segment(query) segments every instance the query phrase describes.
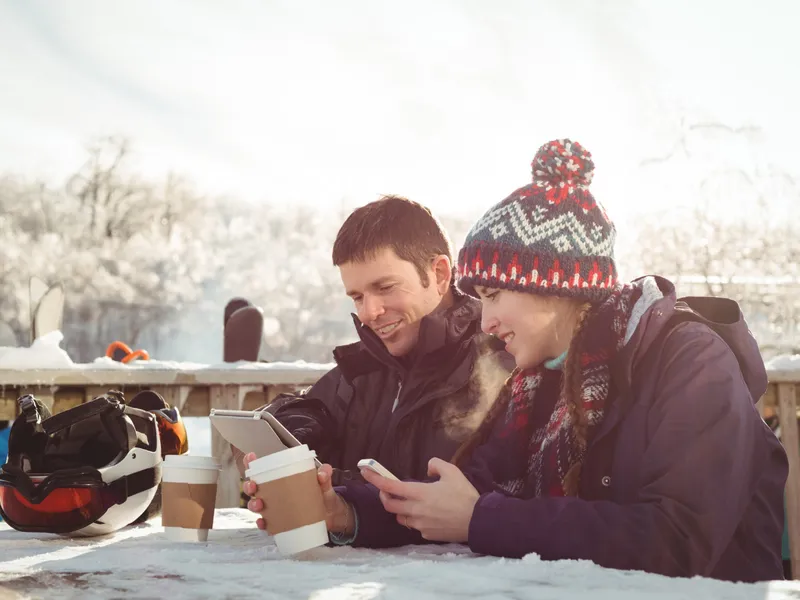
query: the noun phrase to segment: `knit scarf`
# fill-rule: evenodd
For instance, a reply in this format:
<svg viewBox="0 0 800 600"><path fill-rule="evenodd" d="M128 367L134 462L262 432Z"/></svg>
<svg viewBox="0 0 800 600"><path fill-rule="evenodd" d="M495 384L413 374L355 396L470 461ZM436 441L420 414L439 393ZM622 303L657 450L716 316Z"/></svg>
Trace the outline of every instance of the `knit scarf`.
<svg viewBox="0 0 800 600"><path fill-rule="evenodd" d="M549 371L542 365L531 369L515 371L509 379L506 392L511 394L500 434L510 442L515 455L528 457L527 464L521 460L498 486L508 494L525 498L547 496L577 495L580 470L584 459L586 447L597 427L602 423L611 387L611 363L626 341L626 331L634 303L641 292L628 285L618 285L604 301L591 307L580 333L582 341L580 353L580 394L577 401L585 416L585 444L576 434L575 419L560 380L567 372ZM549 401L553 410L542 410ZM574 355L566 360L575 360Z"/></svg>

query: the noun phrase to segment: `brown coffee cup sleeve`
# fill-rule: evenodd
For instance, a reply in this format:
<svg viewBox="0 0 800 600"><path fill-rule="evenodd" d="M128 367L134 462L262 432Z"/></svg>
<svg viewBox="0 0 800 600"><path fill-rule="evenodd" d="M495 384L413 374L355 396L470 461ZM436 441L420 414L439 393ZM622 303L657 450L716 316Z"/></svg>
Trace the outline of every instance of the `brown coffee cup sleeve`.
<svg viewBox="0 0 800 600"><path fill-rule="evenodd" d="M217 484L197 484L166 482L162 482L162 525L166 527L179 527L193 529L212 529L217 489Z"/></svg>
<svg viewBox="0 0 800 600"><path fill-rule="evenodd" d="M307 471L265 483L258 484L256 495L265 502L266 508L262 515L266 520L268 532L273 535L316 523L325 520L325 511L323 497L317 478L317 473L315 468Z"/></svg>

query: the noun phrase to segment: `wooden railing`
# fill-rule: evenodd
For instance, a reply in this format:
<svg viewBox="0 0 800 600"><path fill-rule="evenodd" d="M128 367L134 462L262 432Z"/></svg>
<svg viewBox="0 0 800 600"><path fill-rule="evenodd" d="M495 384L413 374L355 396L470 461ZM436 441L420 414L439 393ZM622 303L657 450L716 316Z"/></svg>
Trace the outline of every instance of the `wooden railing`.
<svg viewBox="0 0 800 600"><path fill-rule="evenodd" d="M269 403L280 393L302 389L317 381L332 365L298 365L282 363L252 363L236 368L165 369L140 366L125 368L92 368L27 370L0 370L0 420L13 420L17 407L17 398L30 392L46 403L54 414L78 405L112 389L122 390L128 399L141 389L151 389L161 394L170 405L177 406L183 416L208 416L212 408L252 410ZM240 478L228 444L211 428L211 453L222 462L223 468L218 487L217 508L240 506Z"/></svg>
<svg viewBox="0 0 800 600"><path fill-rule="evenodd" d="M786 449L789 461L789 475L786 486L786 511L789 534L789 541L791 560L791 572L794 579L800 580L800 435L799 431L800 417L798 410L798 399L800 387L800 372L771 370L768 373L770 381L767 392L758 404L762 416L766 418L777 414L779 422L781 439Z"/></svg>
<svg viewBox="0 0 800 600"><path fill-rule="evenodd" d="M207 416L212 408L222 408L251 410L268 403L279 393L303 388L317 381L328 369L328 365L298 365L283 363L255 363L234 368L167 369L142 366L119 368L95 368L83 365L77 369L0 370L0 421L13 419L16 412L16 399L26 393L32 393L46 402L55 413L77 405L111 389L121 389L129 398L140 389L152 389L158 392L171 404L178 407L184 416ZM798 393L800 388L800 372L771 370L769 374L770 384L767 392L757 405L764 418L778 416L782 440L789 456L790 471L786 489L786 502L792 560L792 572L795 579L800 579L800 435L798 431ZM217 500L217 507L238 506L240 501L240 479L228 446L212 428L212 453L223 462L223 470Z"/></svg>

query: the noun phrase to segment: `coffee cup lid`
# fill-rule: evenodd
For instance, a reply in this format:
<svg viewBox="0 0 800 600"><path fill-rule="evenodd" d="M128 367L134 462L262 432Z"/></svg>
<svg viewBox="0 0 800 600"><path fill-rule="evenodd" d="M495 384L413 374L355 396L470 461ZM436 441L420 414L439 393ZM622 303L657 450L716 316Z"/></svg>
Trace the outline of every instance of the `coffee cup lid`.
<svg viewBox="0 0 800 600"><path fill-rule="evenodd" d="M312 450L305 444L270 454L252 461L249 466L244 475L249 478L255 474L284 467L291 464L310 458L316 458L316 452Z"/></svg>
<svg viewBox="0 0 800 600"><path fill-rule="evenodd" d="M207 456L196 456L184 454L182 455L167 455L164 460L164 467L188 468L209 469L221 469L221 463L215 457Z"/></svg>

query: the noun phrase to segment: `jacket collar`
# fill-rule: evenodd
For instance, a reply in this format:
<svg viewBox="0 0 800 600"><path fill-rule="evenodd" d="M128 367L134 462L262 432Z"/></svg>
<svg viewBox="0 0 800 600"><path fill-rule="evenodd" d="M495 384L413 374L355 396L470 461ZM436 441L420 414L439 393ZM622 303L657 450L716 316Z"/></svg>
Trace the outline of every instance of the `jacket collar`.
<svg viewBox="0 0 800 600"><path fill-rule="evenodd" d="M334 358L347 379L381 367L387 367L403 375L420 363L443 351L448 351L462 342L466 336L471 337L476 331L476 322L480 321L481 307L480 302L452 288L454 296L452 304L447 308L438 308L421 319L419 337L416 345L407 358L401 360L391 355L375 332L361 322L354 313L352 317L360 341L346 346L337 347L334 351Z"/></svg>
<svg viewBox="0 0 800 600"><path fill-rule="evenodd" d="M663 343L667 332L683 320L701 322L722 338L736 357L743 377L755 402L763 395L767 386L767 376L757 343L750 332L739 307L735 301L726 298L700 297L689 297L677 299L675 286L665 278L654 276L654 280L662 294L661 298L650 303L639 319L628 341L618 354L612 365L617 396L596 435L596 440L612 429L626 411L629 403L636 400L632 397L633 375L638 368L645 365L644 356L658 344ZM632 285L643 287L645 278L632 281Z"/></svg>

